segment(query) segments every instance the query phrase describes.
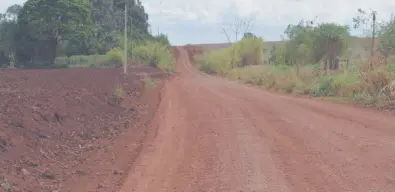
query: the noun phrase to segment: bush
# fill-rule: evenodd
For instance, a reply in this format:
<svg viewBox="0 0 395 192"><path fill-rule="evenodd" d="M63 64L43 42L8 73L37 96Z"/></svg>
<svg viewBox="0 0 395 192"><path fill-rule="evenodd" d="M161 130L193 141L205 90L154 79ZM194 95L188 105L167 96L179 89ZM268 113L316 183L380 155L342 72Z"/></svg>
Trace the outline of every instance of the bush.
<svg viewBox="0 0 395 192"><path fill-rule="evenodd" d="M132 56L134 60L148 65L152 67L157 67L165 71L172 72L174 71L174 60L172 52L170 45L165 44L161 42L150 40L149 40L144 42L144 43L140 45L136 45L132 50Z"/></svg>
<svg viewBox="0 0 395 192"><path fill-rule="evenodd" d="M119 48L114 48L109 51L108 51L106 55L106 59L107 63L111 66L121 66L124 62L124 57L123 50Z"/></svg>
<svg viewBox="0 0 395 192"><path fill-rule="evenodd" d="M207 73L214 73L222 75L227 74L232 68L239 67L243 67L249 65L260 65L264 63L263 44L263 38L245 38L240 41L232 45L231 47L215 51L205 53L197 57L196 59L199 69Z"/></svg>

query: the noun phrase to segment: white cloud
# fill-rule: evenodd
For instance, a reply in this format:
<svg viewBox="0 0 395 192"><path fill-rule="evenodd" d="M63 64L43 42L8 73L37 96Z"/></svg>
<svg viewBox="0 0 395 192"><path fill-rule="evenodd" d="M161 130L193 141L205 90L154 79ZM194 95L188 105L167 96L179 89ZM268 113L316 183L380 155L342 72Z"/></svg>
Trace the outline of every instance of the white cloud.
<svg viewBox="0 0 395 192"><path fill-rule="evenodd" d="M14 4L21 4L25 2L27 0L0 0L0 13L1 13L5 12L8 7Z"/></svg>
<svg viewBox="0 0 395 192"><path fill-rule="evenodd" d="M395 12L395 0L389 0L304 0L198 0L141 0L150 17L153 32L159 30L168 34L172 42L179 44L191 42L205 42L222 41L226 40L221 33L217 24L227 21L229 22L230 16L238 16L255 18L253 22L254 25L253 32L257 34L269 39L278 38L287 24L295 23L302 19L313 19L317 16L320 21L327 21L345 24L350 22L353 16L357 15L357 9L360 8L367 10L373 9L379 12L378 19L386 18L391 12ZM23 2L26 0L0 0L0 12L4 12L7 7L13 4Z"/></svg>
<svg viewBox="0 0 395 192"><path fill-rule="evenodd" d="M202 0L198 1L194 0L163 0L162 4L157 0L147 0L142 3L148 7L156 7L156 10L163 10L162 14L152 9L147 9L153 20L159 17L163 19L190 20L192 19L190 15L194 15L193 19L198 22L221 23L224 19L223 15L230 11L239 16L256 16L256 21L271 26L286 25L286 24L299 21L301 19L313 19L317 16L321 21L329 21L341 23L347 23L356 13L357 8L361 8L367 10L372 9L378 11L383 16L388 16L393 10L395 13L395 1L391 0L350 0L346 1L342 0L334 0L330 1L324 0L239 0ZM170 15L177 15L175 18ZM182 11L174 11L177 9Z"/></svg>

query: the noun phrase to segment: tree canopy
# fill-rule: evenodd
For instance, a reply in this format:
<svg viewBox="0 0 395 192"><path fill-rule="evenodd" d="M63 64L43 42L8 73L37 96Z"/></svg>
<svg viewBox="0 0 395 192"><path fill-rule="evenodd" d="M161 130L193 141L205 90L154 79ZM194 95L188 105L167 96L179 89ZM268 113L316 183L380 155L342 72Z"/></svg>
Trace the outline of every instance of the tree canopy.
<svg viewBox="0 0 395 192"><path fill-rule="evenodd" d="M124 8L126 2L128 9L128 26L129 36L136 38L143 38L150 36L149 29L148 16L140 0L59 0L55 1L51 0L28 0L22 5L13 5L8 8L6 12L0 15L0 66L5 66L14 61L17 67L42 67L54 65L54 61L57 56L85 55L94 54L103 54L120 45L119 38L123 34L124 24Z"/></svg>

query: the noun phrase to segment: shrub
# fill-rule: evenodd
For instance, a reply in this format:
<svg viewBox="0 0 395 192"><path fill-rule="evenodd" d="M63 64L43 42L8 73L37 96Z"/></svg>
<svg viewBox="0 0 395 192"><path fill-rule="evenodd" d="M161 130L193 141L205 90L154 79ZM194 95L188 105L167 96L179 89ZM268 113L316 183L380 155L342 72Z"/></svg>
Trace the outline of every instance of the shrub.
<svg viewBox="0 0 395 192"><path fill-rule="evenodd" d="M140 45L135 46L132 50L132 55L133 59L137 61L148 65L152 67L157 67L165 71L172 72L174 71L174 60L172 52L170 45L165 44L157 41L149 40Z"/></svg>
<svg viewBox="0 0 395 192"><path fill-rule="evenodd" d="M229 72L231 68L239 67L243 67L249 65L259 65L264 63L263 44L263 38L245 38L240 41L232 45L231 47L215 51L208 52L204 53L196 58L199 69L207 73L215 73L223 75Z"/></svg>
<svg viewBox="0 0 395 192"><path fill-rule="evenodd" d="M114 96L117 102L119 102L125 98L126 94L122 86L118 85L117 85L114 91Z"/></svg>
<svg viewBox="0 0 395 192"><path fill-rule="evenodd" d="M122 65L124 61L124 57L123 50L119 48L114 48L107 52L106 57L107 63L112 66L120 66Z"/></svg>

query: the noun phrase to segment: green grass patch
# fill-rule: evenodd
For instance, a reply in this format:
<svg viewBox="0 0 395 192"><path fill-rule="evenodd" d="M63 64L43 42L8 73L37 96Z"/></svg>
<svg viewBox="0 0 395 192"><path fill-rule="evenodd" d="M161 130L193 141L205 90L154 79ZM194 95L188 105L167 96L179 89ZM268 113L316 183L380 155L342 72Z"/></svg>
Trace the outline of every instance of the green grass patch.
<svg viewBox="0 0 395 192"><path fill-rule="evenodd" d="M134 60L144 64L146 64L152 67L157 67L165 71L169 72L173 72L175 64L172 52L171 46L160 41L148 40L143 43L132 48L132 56Z"/></svg>
<svg viewBox="0 0 395 192"><path fill-rule="evenodd" d="M208 52L206 52L201 55L197 56L196 60L198 65L198 68L203 71L210 74L217 74L224 75L228 73L232 68L241 67L249 65L259 65L264 63L264 54L263 50L264 46L264 42L262 38L245 38L240 41L234 44L230 47L219 50Z"/></svg>
<svg viewBox="0 0 395 192"><path fill-rule="evenodd" d="M145 88L150 89L156 88L155 87L156 85L154 80L150 77L144 77L143 81L144 83Z"/></svg>

